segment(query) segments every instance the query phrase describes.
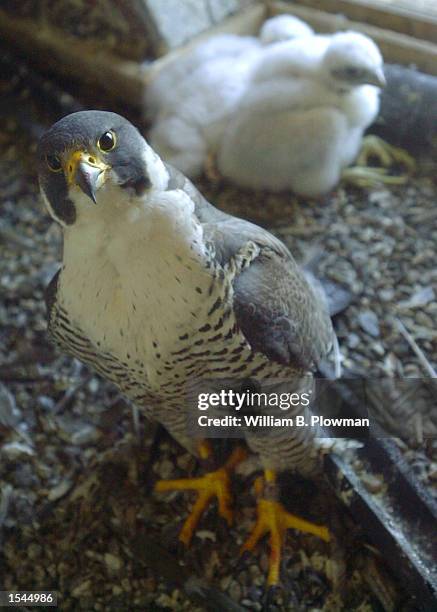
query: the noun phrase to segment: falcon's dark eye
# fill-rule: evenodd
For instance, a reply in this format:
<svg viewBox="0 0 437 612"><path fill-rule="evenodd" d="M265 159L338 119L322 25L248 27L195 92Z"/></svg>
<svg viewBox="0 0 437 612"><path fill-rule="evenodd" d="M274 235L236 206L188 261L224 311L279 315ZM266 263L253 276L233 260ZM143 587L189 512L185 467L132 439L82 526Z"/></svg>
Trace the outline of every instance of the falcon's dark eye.
<svg viewBox="0 0 437 612"><path fill-rule="evenodd" d="M57 155L47 155L46 157L46 161L47 165L52 172L58 172L62 170L62 165L60 159Z"/></svg>
<svg viewBox="0 0 437 612"><path fill-rule="evenodd" d="M100 137L97 144L100 150L104 152L108 152L115 148L116 140L115 133L111 131L107 131Z"/></svg>

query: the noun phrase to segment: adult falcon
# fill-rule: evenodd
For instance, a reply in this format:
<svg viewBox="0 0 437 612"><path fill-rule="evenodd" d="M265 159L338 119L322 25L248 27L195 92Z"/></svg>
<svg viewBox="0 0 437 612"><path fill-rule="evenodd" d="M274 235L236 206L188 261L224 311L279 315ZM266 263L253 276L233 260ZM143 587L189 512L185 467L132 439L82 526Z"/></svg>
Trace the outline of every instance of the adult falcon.
<svg viewBox="0 0 437 612"><path fill-rule="evenodd" d="M190 453L204 459L212 453L208 443L187 434L186 382L190 380L226 379L285 380L295 381L296 389L312 378L312 369L328 354L335 339L325 300L320 290L308 280L284 244L267 231L251 223L220 212L206 200L182 174L162 162L133 125L116 113L87 111L70 114L53 125L40 141L38 153L40 189L50 214L62 226L64 243L62 267L49 284L47 298L50 335L65 352L79 359L114 383L151 418L162 424ZM319 449L313 429L304 427L275 435L274 439L245 430L245 439L264 467L264 478L258 482L258 520L243 549L250 550L264 533L270 532L271 555L268 583L273 586L279 579L280 554L285 530L292 527L329 540L328 528L309 523L287 512L278 500L276 473L286 469L310 474L318 465ZM156 490L195 489L199 496L179 538L188 544L199 519L212 497L217 496L220 515L231 521L230 472L245 455L240 447L235 449L223 467L200 478L157 483Z"/></svg>

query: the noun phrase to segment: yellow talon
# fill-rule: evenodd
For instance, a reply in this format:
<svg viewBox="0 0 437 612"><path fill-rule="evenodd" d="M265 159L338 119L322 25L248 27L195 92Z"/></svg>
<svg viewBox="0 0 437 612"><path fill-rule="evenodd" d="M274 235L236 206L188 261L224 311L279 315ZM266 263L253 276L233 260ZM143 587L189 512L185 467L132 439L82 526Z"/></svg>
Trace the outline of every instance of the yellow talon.
<svg viewBox="0 0 437 612"><path fill-rule="evenodd" d="M404 150L389 144L382 139L374 135L367 135L363 140L361 151L357 159L357 166L368 166L369 159L375 156L383 167L388 168L395 163L401 163L410 172L414 172L416 165L414 159Z"/></svg>
<svg viewBox="0 0 437 612"><path fill-rule="evenodd" d="M241 447L237 447L222 467L201 477L170 480L161 480L156 483L155 492L163 492L176 490L181 491L193 490L199 492L195 503L180 532L179 539L182 543L188 546L201 517L212 498L217 497L219 515L227 521L229 526L233 519L230 473L246 456L246 452ZM199 446L199 456L204 459L208 458L211 454L210 446L202 442Z"/></svg>
<svg viewBox="0 0 437 612"><path fill-rule="evenodd" d="M359 187L366 188L381 184L398 185L403 185L407 182L408 178L406 175L390 175L385 168L374 167L354 166L343 170L341 177L344 182Z"/></svg>
<svg viewBox="0 0 437 612"><path fill-rule="evenodd" d="M326 542L330 541L330 534L326 527L313 524L290 513L284 508L282 504L274 499L268 499L261 496L258 500L257 513L257 520L250 535L242 547L241 552L252 551L260 539L269 532L270 536L270 547L269 570L267 581L269 588L279 583L280 568L282 549L286 531L291 528L318 536ZM268 485L274 484L275 476L273 471L265 470L264 482ZM263 495L264 483L260 477L255 483L255 488L257 495Z"/></svg>
<svg viewBox="0 0 437 612"><path fill-rule="evenodd" d="M414 171L416 166L414 159L404 150L390 145L380 138L374 135L368 135L363 140L361 151L356 161L356 165L343 170L341 177L345 182L356 186L365 188L374 186L379 184L398 185L402 185L406 183L408 179L408 175ZM405 168L406 172L400 175L393 175L388 172L388 168L397 163L401 164ZM371 157L375 157L379 160L380 166L376 167L368 166Z"/></svg>

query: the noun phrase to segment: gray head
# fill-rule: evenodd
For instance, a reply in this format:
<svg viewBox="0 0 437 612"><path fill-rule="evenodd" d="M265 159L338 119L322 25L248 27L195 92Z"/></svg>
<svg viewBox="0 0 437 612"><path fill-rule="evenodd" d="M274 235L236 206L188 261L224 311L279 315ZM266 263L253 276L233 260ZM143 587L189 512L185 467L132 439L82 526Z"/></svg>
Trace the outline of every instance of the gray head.
<svg viewBox="0 0 437 612"><path fill-rule="evenodd" d="M357 32L350 31L348 32L341 32L332 36L323 61L324 71L331 84L342 89L351 89L357 86L367 84L382 87L386 84L383 69L383 59L377 46L369 37Z"/></svg>
<svg viewBox="0 0 437 612"><path fill-rule="evenodd" d="M38 148L38 168L40 187L51 216L63 226L75 223L79 207L102 205L100 194L110 187L118 189L126 196L133 198L143 196L153 188L162 188L167 176L164 167L159 158L148 145L137 129L126 119L114 113L99 111L81 111L64 117L52 126L41 138Z"/></svg>

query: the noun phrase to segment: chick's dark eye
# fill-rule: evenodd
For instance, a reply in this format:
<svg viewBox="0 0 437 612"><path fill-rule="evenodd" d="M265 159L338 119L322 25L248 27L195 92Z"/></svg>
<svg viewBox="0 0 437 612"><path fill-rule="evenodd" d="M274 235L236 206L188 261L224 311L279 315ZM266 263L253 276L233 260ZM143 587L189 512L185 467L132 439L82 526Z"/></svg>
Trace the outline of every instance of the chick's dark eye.
<svg viewBox="0 0 437 612"><path fill-rule="evenodd" d="M116 138L114 132L110 131L107 131L100 137L98 141L98 145L99 149L105 152L111 151L115 146L116 142Z"/></svg>
<svg viewBox="0 0 437 612"><path fill-rule="evenodd" d="M57 155L47 155L46 157L46 161L47 165L52 172L59 172L62 168L61 160L60 159Z"/></svg>
<svg viewBox="0 0 437 612"><path fill-rule="evenodd" d="M353 67L347 67L345 71L347 76L352 77L356 77L360 75L361 74L361 70L359 68Z"/></svg>

